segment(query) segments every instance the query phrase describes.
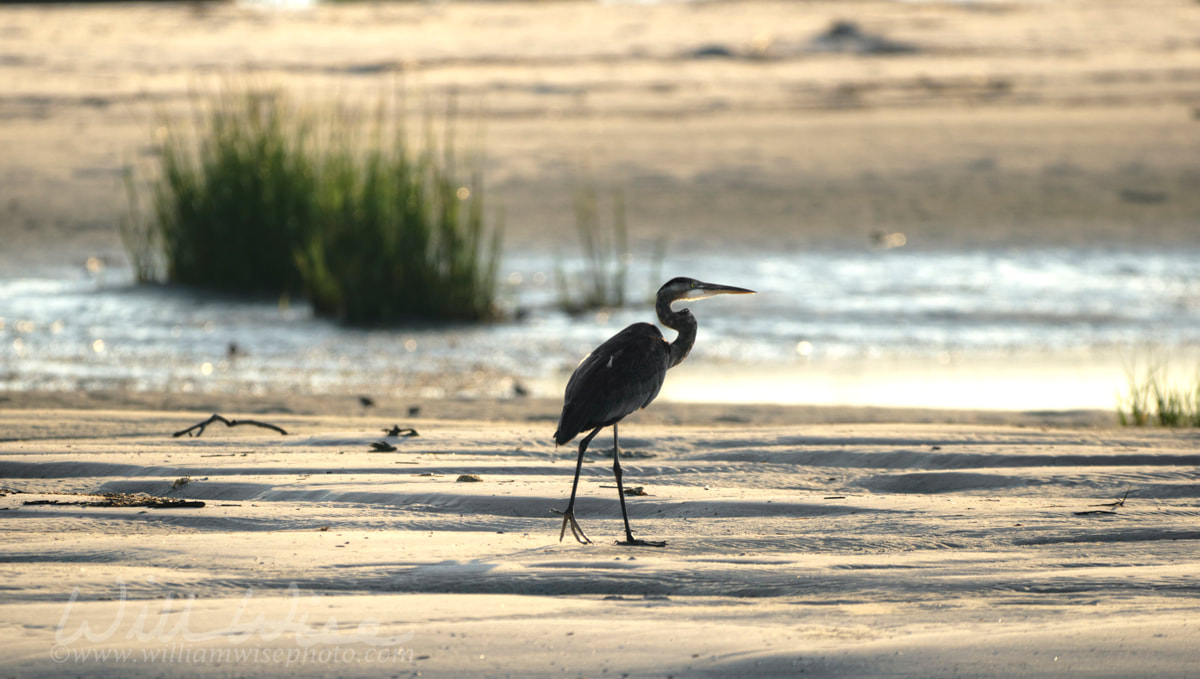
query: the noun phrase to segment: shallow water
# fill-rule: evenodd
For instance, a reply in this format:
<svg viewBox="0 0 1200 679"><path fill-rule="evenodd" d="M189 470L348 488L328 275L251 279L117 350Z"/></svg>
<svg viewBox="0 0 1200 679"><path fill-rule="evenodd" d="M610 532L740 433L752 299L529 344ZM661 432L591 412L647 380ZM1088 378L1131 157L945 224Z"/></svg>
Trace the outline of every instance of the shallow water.
<svg viewBox="0 0 1200 679"><path fill-rule="evenodd" d="M965 380L962 366L989 366L1001 372L1048 365L1071 370L1103 357L1113 385L1124 381L1111 357L1190 355L1200 344L1200 251L1059 250L928 252L902 250L759 254L728 258L711 254L671 257L659 264L631 261L628 294L648 303L574 318L556 309L555 256L537 253L509 253L501 276L503 305L521 320L474 326L358 330L315 318L304 303L231 299L164 287L131 285L130 271L118 267L90 273L75 269L0 278L0 391L114 389L260 393L285 391L408 396L505 396L520 382L538 395L557 395L571 367L591 348L628 323L651 319L651 281L682 275L757 289L755 297L720 297L694 304L701 328L688 368L693 380L663 396L680 399L987 407L987 387L972 400L938 387L938 366L954 368L955 380ZM1078 388L1040 398L1035 384L1023 389L1029 398L1019 404L990 403L998 407L1110 407L1114 390L1096 396L1094 384L1082 379ZM735 374L756 375L737 392ZM918 396L911 382L935 387ZM719 391L697 389L706 380ZM845 389L847 379L863 388Z"/></svg>

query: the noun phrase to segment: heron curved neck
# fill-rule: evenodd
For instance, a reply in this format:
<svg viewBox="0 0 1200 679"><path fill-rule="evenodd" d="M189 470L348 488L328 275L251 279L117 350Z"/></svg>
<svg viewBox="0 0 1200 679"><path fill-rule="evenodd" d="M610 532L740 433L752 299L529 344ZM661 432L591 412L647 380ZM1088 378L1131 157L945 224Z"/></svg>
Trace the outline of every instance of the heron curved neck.
<svg viewBox="0 0 1200 679"><path fill-rule="evenodd" d="M656 303L656 311L658 318L663 325L676 331L678 335L674 341L670 343L670 367L676 366L686 358L694 344L698 326L694 317L687 308L676 311L671 309L672 300L668 298L659 298Z"/></svg>

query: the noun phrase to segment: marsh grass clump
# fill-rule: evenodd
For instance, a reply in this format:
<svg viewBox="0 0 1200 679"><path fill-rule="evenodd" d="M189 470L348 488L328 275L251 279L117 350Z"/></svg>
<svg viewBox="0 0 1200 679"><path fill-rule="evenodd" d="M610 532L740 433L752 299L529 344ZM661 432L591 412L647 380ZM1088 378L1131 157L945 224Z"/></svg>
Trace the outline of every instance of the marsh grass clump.
<svg viewBox="0 0 1200 679"><path fill-rule="evenodd" d="M317 312L364 324L416 318L422 319L468 321L488 319L494 315L495 284L499 252L499 229L485 234L482 177L477 159L465 184L456 177L451 113L447 113L447 129L440 159L431 132L421 153L414 155L408 151L403 130L388 133L378 121L372 134L376 141L359 154L352 145L341 145L327 156L318 200L323 221L295 255L305 284L306 293Z"/></svg>
<svg viewBox="0 0 1200 679"><path fill-rule="evenodd" d="M151 182L149 223L138 220L135 180L128 179L132 208L125 238L140 279L147 282L163 275L171 282L215 290L248 294L297 292L302 286L291 249L306 238L317 224L317 163L311 151L311 122L291 108L282 94L270 92L225 93L204 104L195 105L194 136L176 126L159 125L156 151L160 166L156 181ZM155 271L158 259L165 271Z"/></svg>
<svg viewBox="0 0 1200 679"><path fill-rule="evenodd" d="M238 293L305 294L317 313L357 324L379 324L418 319L476 321L493 316L500 229L485 234L481 166L475 158L464 183L457 175L453 139L456 110L451 102L442 122L445 131L440 154L431 117L427 115L424 147L416 150L407 137L402 115L390 117L381 103L370 121L333 107L318 111L303 109L279 91L227 91L207 106L198 106L193 136L167 126L160 127L159 170L150 184L149 219L140 218L137 181L128 179L131 213L122 231L140 280L158 280Z"/></svg>
<svg viewBox="0 0 1200 679"><path fill-rule="evenodd" d="M1200 427L1200 367L1190 384L1181 384L1169 381L1165 364L1153 364L1140 374L1134 365L1126 369L1127 392L1118 396L1118 422L1124 426Z"/></svg>

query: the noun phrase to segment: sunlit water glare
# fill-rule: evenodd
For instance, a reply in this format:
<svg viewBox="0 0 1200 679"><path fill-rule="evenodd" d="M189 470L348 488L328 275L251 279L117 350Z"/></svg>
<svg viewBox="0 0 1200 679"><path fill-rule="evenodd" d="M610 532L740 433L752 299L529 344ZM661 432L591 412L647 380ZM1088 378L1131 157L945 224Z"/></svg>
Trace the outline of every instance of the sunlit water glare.
<svg viewBox="0 0 1200 679"><path fill-rule="evenodd" d="M720 297L693 304L701 326L698 342L685 367L674 372L662 397L683 400L1023 408L1112 407L1116 388L1124 382L1120 362L1152 353L1163 358L1192 357L1200 342L1200 252L1069 250L945 252L890 251L742 255L729 261L720 255L670 257L659 265L634 260L628 279L629 294L640 302L623 309L573 317L558 311L554 256L510 253L501 276L503 304L518 320L475 326L433 326L364 330L314 318L304 303L230 299L171 288L131 285L128 269L65 270L54 277L0 279L0 391L116 389L256 393L371 394L376 396L457 397L509 396L518 382L541 396L559 396L567 374L584 353L628 323L653 319L648 300L659 279L682 275L759 290L757 296Z"/></svg>

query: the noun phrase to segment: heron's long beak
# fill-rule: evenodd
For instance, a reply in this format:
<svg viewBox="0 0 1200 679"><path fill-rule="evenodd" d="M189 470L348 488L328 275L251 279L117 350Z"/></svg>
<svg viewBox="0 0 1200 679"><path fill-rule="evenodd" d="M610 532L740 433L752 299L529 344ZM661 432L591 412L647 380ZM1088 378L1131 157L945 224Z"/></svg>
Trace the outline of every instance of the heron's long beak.
<svg viewBox="0 0 1200 679"><path fill-rule="evenodd" d="M705 283L703 286L713 294L755 294L755 291L739 287Z"/></svg>
<svg viewBox="0 0 1200 679"><path fill-rule="evenodd" d="M716 284L705 283L701 282L697 287L689 291L686 297L688 299L702 299L721 294L755 294L755 291L739 287Z"/></svg>

